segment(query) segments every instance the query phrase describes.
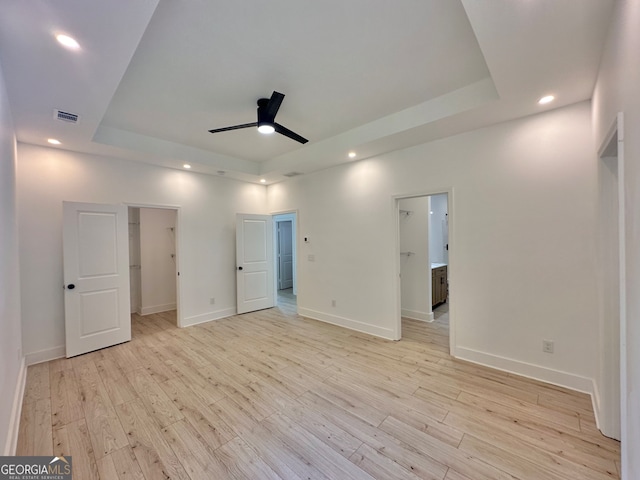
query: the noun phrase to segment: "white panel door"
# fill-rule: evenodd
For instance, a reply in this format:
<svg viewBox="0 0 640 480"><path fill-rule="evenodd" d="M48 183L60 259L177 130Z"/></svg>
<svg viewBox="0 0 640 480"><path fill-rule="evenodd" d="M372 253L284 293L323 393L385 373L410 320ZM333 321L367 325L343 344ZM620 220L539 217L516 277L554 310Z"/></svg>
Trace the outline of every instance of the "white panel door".
<svg viewBox="0 0 640 480"><path fill-rule="evenodd" d="M128 341L131 337L127 206L64 202L63 238L65 303L66 349L67 358Z"/></svg>
<svg viewBox="0 0 640 480"><path fill-rule="evenodd" d="M273 220L270 215L237 214L236 223L237 286L237 313L245 313L275 306L275 286L273 254Z"/></svg>
<svg viewBox="0 0 640 480"><path fill-rule="evenodd" d="M280 290L292 288L293 286L293 260L292 237L292 223L291 219L286 221L277 221L277 240L278 244L277 248L278 262L278 287Z"/></svg>

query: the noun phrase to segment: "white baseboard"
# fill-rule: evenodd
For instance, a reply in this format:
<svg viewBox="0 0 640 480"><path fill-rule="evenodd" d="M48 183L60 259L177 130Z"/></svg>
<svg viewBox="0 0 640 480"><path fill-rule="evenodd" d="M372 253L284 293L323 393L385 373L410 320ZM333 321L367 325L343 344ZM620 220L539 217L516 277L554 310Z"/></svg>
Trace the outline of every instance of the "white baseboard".
<svg viewBox="0 0 640 480"><path fill-rule="evenodd" d="M174 303L145 307L141 307L139 314L142 315L146 315L164 312L167 311L176 310L177 306L175 302Z"/></svg>
<svg viewBox="0 0 640 480"><path fill-rule="evenodd" d="M434 321L434 312L423 312L410 310L406 309L401 309L401 316L404 318L408 318L410 319L424 321L430 323Z"/></svg>
<svg viewBox="0 0 640 480"><path fill-rule="evenodd" d="M15 456L17 447L18 436L22 405L26 381L27 366L24 358L23 357L20 367L18 375L16 387L14 393L9 426L5 443L3 456Z"/></svg>
<svg viewBox="0 0 640 480"><path fill-rule="evenodd" d="M516 360L470 349L463 347L457 346L455 350L455 357L459 359L486 366L499 370L523 376L591 395L593 398L594 392L594 383L593 379Z"/></svg>
<svg viewBox="0 0 640 480"><path fill-rule="evenodd" d="M573 374L528 363L457 346L453 355L457 358L474 363L526 377L541 381L590 395L597 428L601 430L600 394L594 379Z"/></svg>
<svg viewBox="0 0 640 480"><path fill-rule="evenodd" d="M385 328L350 319L313 310L305 308L298 307L298 315L327 323L354 330L390 340L394 340L394 331L390 328Z"/></svg>
<svg viewBox="0 0 640 480"><path fill-rule="evenodd" d="M227 308L190 317L185 317L181 326L179 327L184 327L196 325L207 322L221 319L236 315L237 311L236 307Z"/></svg>
<svg viewBox="0 0 640 480"><path fill-rule="evenodd" d="M27 366L45 362L56 359L65 357L66 353L66 348L64 344L60 346L49 349L31 353L25 355L25 361Z"/></svg>

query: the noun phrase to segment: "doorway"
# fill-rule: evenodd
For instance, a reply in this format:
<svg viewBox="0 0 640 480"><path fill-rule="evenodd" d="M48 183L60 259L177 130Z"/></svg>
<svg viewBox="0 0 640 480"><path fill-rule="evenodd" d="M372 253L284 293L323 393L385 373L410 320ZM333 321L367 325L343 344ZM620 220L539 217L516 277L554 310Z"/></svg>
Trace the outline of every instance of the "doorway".
<svg viewBox="0 0 640 480"><path fill-rule="evenodd" d="M132 315L144 316L156 314L179 326L178 303L178 286L177 282L178 268L177 232L178 210L174 208L139 206L129 206L129 255L131 310Z"/></svg>
<svg viewBox="0 0 640 480"><path fill-rule="evenodd" d="M396 338L401 340L403 327L411 324L411 331L420 328L418 322L429 325L428 330L441 336L445 333L446 337L442 339L450 352L452 343L451 313L450 309L451 291L451 254L450 245L451 191L435 191L415 195L394 197L394 204L397 222L397 237L395 257L398 277L397 294L397 311Z"/></svg>
<svg viewBox="0 0 640 480"><path fill-rule="evenodd" d="M275 273L276 277L277 305L282 309L287 309L291 311L297 312L297 264L296 266L297 248L296 242L297 234L297 212L288 212L273 215L274 225Z"/></svg>

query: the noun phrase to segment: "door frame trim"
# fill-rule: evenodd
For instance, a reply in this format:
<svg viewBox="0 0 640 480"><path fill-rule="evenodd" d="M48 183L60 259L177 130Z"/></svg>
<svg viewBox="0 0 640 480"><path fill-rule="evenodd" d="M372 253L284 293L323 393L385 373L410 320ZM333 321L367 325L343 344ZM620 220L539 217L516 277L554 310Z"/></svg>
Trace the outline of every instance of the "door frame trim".
<svg viewBox="0 0 640 480"><path fill-rule="evenodd" d="M626 276L626 242L625 167L624 144L624 112L618 112L611 124L608 132L598 150L598 162L610 157L606 151L617 136L617 157L618 231L618 245L619 317L619 360L620 390L619 394L620 400L620 427L621 455L621 464L623 473L629 470L628 464L630 453L625 448L628 442L627 413L629 409L627 398L627 312L626 289L627 285ZM596 415L597 426L602 431L599 419Z"/></svg>

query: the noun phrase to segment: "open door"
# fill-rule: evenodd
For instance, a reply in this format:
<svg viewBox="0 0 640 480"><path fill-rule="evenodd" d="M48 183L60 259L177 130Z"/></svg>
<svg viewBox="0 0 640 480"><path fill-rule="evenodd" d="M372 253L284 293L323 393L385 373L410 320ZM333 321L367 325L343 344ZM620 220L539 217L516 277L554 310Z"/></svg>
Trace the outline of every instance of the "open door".
<svg viewBox="0 0 640 480"><path fill-rule="evenodd" d="M237 314L245 313L275 306L275 281L273 261L273 218L269 215L237 214L236 221L237 290Z"/></svg>
<svg viewBox="0 0 640 480"><path fill-rule="evenodd" d="M67 358L131 340L127 206L63 202L63 238L65 305L66 353Z"/></svg>

